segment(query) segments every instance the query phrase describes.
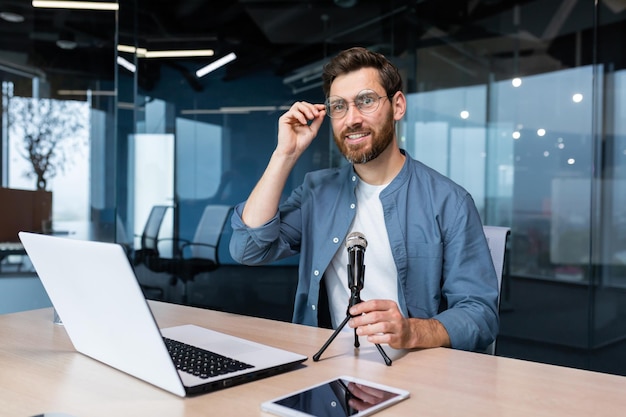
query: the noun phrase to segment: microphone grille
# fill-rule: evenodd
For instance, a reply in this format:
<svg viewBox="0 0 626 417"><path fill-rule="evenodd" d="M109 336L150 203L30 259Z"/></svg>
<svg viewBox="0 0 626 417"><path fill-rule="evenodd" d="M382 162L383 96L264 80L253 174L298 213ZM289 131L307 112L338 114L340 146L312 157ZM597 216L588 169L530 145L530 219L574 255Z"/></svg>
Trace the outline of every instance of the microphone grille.
<svg viewBox="0 0 626 417"><path fill-rule="evenodd" d="M367 241L365 237L362 233L358 232L352 232L347 236L345 244L347 249L353 248L355 246L361 246L364 250L367 246Z"/></svg>

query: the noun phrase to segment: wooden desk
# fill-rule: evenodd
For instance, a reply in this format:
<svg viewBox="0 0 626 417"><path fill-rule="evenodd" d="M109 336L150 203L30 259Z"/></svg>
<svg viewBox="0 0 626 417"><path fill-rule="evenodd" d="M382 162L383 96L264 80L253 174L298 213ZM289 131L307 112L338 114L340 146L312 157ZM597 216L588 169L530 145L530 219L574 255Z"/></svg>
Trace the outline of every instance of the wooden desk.
<svg viewBox="0 0 626 417"><path fill-rule="evenodd" d="M391 367L385 366L374 347L364 343L358 357L353 354L352 333L339 336L326 351L320 362L306 361L301 369L254 382L190 398L182 399L106 366L75 352L63 328L52 323L52 308L0 316L0 415L30 417L46 412L63 412L76 417L147 416L247 416L260 415L259 404L266 400L332 377L347 374L410 390L412 398L381 412L379 416L586 416L620 416L626 409L626 378L617 376L441 348L411 352L397 359ZM150 302L160 327L193 323L306 354L310 358L328 338L330 331L292 324L156 302Z"/></svg>

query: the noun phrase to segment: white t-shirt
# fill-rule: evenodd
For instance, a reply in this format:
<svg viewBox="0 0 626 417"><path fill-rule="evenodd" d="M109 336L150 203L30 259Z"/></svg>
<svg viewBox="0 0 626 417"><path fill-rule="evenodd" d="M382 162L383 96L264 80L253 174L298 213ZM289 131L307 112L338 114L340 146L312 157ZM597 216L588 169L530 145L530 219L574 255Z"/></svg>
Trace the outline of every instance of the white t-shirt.
<svg viewBox="0 0 626 417"><path fill-rule="evenodd" d="M398 302L397 272L390 246L385 224L382 204L379 198L379 193L388 185L373 186L361 181L356 186L357 207L355 219L348 234L356 231L364 235L368 243L365 251L364 260L365 267L363 288L360 293L362 300L379 299L388 299ZM350 300L350 291L347 274L348 252L343 244L333 258L325 274L326 286L328 294L332 324L334 329L346 318L348 304Z"/></svg>

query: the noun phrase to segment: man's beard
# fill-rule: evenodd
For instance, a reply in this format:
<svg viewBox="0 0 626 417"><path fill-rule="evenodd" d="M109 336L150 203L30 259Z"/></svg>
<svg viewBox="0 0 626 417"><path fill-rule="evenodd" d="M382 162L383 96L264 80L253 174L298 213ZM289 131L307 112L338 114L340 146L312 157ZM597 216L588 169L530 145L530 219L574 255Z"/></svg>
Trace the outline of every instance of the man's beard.
<svg viewBox="0 0 626 417"><path fill-rule="evenodd" d="M343 138L348 133L344 132L341 136L334 134L334 140L339 150L350 163L355 164L364 164L376 158L386 150L393 140L394 134L394 124L393 117L389 116L379 131L371 131L371 148L368 150L362 149L369 144L363 143L352 145L347 145Z"/></svg>

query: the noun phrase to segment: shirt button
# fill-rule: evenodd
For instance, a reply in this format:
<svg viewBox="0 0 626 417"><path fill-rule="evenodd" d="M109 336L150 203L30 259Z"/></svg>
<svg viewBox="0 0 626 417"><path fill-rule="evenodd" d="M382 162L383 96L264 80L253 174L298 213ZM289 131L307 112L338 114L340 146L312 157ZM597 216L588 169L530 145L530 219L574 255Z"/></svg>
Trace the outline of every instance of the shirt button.
<svg viewBox="0 0 626 417"><path fill-rule="evenodd" d="M339 240L336 236L334 239L333 237L333 243L335 243L335 244L339 242Z"/></svg>
<svg viewBox="0 0 626 417"><path fill-rule="evenodd" d="M354 209L355 208L355 204L353 202L350 206L351 209Z"/></svg>
<svg viewBox="0 0 626 417"><path fill-rule="evenodd" d="M316 270L312 273L316 276L318 276L320 272L318 271L320 270Z"/></svg>
<svg viewBox="0 0 626 417"><path fill-rule="evenodd" d="M356 181L356 175L355 177L353 174L352 179L353 182Z"/></svg>
<svg viewBox="0 0 626 417"><path fill-rule="evenodd" d="M316 305L312 305L311 307L314 312L316 309Z"/></svg>

